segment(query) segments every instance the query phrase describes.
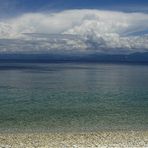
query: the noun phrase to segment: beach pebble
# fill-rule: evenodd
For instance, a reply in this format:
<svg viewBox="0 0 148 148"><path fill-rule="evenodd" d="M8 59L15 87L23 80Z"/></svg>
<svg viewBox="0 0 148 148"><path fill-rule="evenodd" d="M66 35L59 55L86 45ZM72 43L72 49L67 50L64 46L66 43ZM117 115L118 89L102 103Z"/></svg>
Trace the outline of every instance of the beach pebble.
<svg viewBox="0 0 148 148"><path fill-rule="evenodd" d="M11 148L11 146L9 145L0 145L0 148Z"/></svg>
<svg viewBox="0 0 148 148"><path fill-rule="evenodd" d="M76 134L70 133L57 133L59 134L51 133L36 133L14 134L0 134L0 148L98 148L119 147L140 147L140 148L144 147L148 147L148 131L130 132L107 132L103 131L105 132L84 133L74 133Z"/></svg>

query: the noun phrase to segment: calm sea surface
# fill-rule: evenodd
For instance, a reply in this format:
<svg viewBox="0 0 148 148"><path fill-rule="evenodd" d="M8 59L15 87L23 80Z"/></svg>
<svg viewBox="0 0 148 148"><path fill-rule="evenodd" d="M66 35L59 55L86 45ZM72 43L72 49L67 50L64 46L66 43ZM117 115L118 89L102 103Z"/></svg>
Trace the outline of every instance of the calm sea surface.
<svg viewBox="0 0 148 148"><path fill-rule="evenodd" d="M57 131L85 131L108 130L143 130L148 129L148 65L133 65L111 64L65 64L0 64L0 131L11 130L33 130L38 131L42 130Z"/></svg>

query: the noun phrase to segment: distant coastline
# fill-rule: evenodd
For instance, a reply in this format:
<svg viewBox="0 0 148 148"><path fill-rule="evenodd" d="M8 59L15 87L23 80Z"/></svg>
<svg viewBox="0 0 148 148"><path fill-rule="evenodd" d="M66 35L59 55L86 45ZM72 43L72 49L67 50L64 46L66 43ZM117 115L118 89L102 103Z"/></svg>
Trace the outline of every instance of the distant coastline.
<svg viewBox="0 0 148 148"><path fill-rule="evenodd" d="M148 52L144 52L146 53L140 53L124 54L72 54L66 53L68 54L60 53L62 54L55 53L39 54L41 53L35 54L31 54L15 53L7 54L1 53L0 56L0 62L13 62L18 63L16 62L29 63L57 63L72 62L85 63L89 62L96 63L94 62L105 63L137 63L148 64Z"/></svg>

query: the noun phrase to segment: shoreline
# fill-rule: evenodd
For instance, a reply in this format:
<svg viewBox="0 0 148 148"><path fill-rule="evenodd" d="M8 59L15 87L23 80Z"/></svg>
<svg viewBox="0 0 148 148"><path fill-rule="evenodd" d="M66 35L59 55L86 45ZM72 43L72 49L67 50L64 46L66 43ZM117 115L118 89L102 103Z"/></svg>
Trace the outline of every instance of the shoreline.
<svg viewBox="0 0 148 148"><path fill-rule="evenodd" d="M48 147L57 148L72 148L82 148L93 147L91 148L98 147L148 147L148 130L146 131L101 131L95 132L69 133L50 133L46 132L22 133L0 133L0 147L9 148L17 147L20 148L28 147L29 148L35 147L40 148L50 148Z"/></svg>

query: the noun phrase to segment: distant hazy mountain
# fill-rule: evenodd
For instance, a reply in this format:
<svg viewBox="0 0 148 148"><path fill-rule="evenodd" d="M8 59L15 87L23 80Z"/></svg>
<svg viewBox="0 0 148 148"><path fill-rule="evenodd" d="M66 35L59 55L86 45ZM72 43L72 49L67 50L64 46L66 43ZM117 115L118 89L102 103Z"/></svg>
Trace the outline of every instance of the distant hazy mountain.
<svg viewBox="0 0 148 148"><path fill-rule="evenodd" d="M0 62L114 62L116 63L121 62L138 63L148 63L148 52L144 52L146 53L137 53L126 55L121 54L116 55L98 54L62 54L53 54L55 53L49 54L0 54Z"/></svg>

